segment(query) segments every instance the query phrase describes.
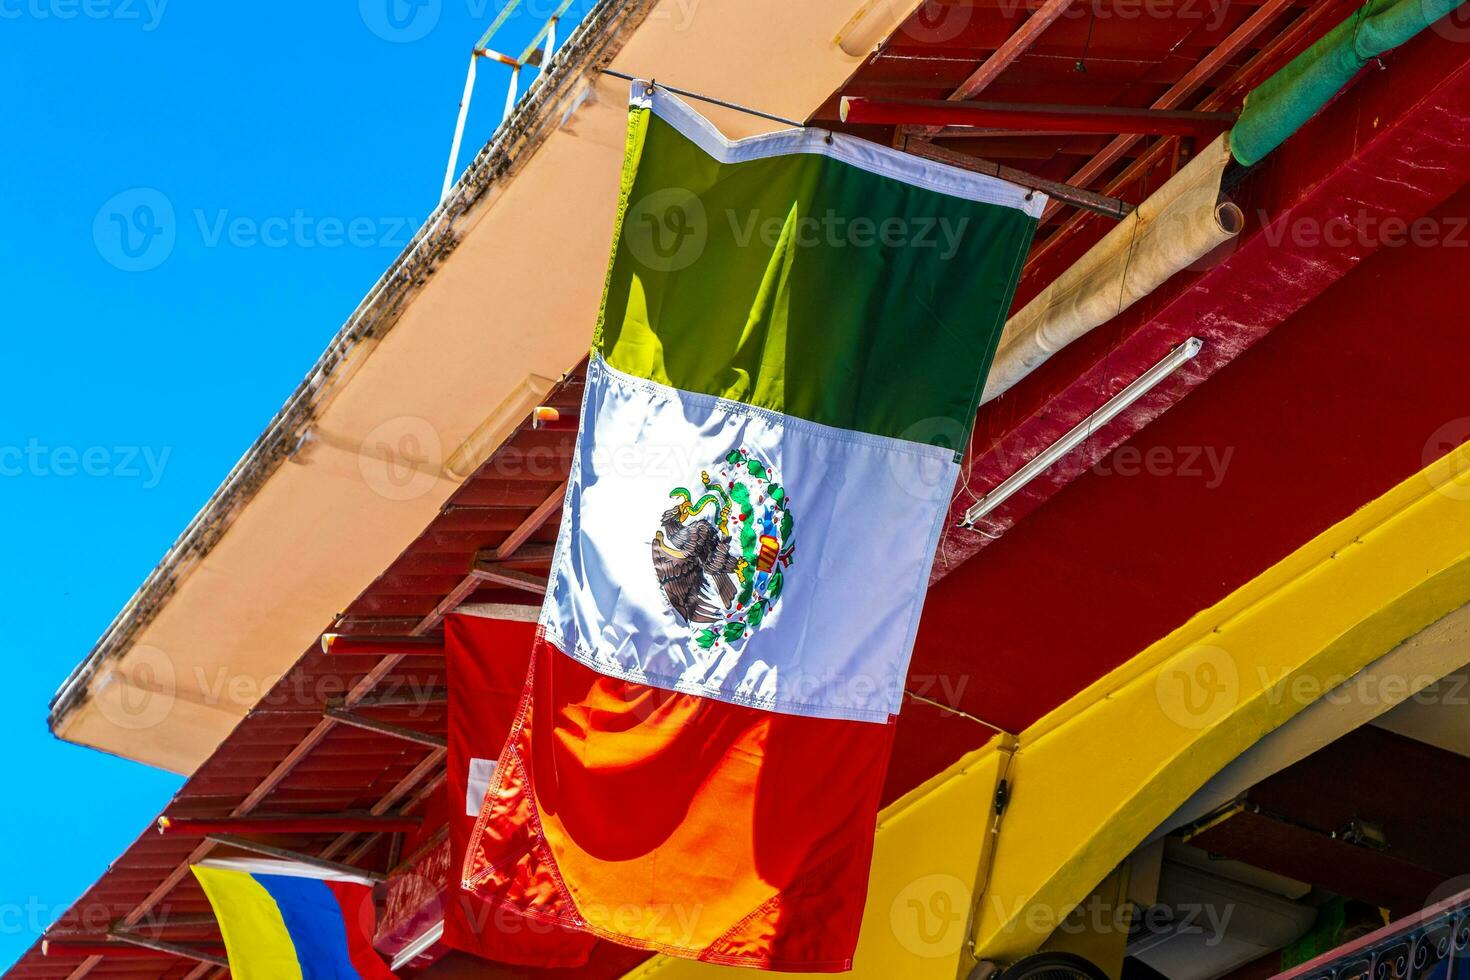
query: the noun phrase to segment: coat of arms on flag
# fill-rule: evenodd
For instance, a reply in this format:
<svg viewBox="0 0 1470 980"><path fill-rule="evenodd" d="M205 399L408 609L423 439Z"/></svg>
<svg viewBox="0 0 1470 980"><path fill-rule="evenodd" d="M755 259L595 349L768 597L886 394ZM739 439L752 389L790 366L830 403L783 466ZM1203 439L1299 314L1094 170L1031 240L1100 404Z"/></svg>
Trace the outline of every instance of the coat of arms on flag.
<svg viewBox="0 0 1470 980"><path fill-rule="evenodd" d="M863 907L878 802L932 561L982 386L1044 198L1021 188L844 136L799 129L730 142L676 97L635 82L613 255L587 373L580 427L546 601L537 626L525 689L464 854L461 885L491 907L620 944L717 963L793 972L849 969Z"/></svg>
<svg viewBox="0 0 1470 980"><path fill-rule="evenodd" d="M662 514L652 542L652 562L662 589L678 619L697 629L695 640L703 650L743 640L759 626L780 595L794 551L792 508L771 467L742 450L731 450L720 463L713 479L707 469L699 474L697 501L689 489L679 486L668 493L674 504Z"/></svg>

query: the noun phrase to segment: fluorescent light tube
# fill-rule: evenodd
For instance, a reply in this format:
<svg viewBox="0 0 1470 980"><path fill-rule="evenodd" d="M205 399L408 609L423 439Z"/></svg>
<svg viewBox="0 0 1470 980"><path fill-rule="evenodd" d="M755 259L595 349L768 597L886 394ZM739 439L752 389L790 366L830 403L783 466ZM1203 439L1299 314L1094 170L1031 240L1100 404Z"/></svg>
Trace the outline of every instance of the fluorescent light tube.
<svg viewBox="0 0 1470 980"><path fill-rule="evenodd" d="M1203 340L1192 336L1133 382L1102 405L1057 441L1049 446L972 505L966 512L960 526L974 529L975 524L1023 487L1146 394L1185 363L1194 358L1203 347Z"/></svg>

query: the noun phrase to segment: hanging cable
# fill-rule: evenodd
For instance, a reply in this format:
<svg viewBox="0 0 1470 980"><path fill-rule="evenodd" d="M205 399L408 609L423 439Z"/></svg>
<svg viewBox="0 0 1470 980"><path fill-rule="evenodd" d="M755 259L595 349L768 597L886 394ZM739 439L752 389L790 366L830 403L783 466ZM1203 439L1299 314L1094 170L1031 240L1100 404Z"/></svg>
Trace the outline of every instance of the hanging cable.
<svg viewBox="0 0 1470 980"><path fill-rule="evenodd" d="M1096 20L1096 6L1090 10L1088 27L1081 54L1074 64L1074 71L1078 73L1087 73L1086 60L1089 52Z"/></svg>
<svg viewBox="0 0 1470 980"><path fill-rule="evenodd" d="M961 717L1001 734L1008 735L1013 734L992 723L988 722L962 710L932 699L928 698L906 689L904 695L915 701L923 703L950 714Z"/></svg>
<svg viewBox="0 0 1470 980"><path fill-rule="evenodd" d="M648 83L650 88L657 87L677 95L784 124L796 128L809 128L803 123L781 116L727 101L655 82L651 80ZM613 70L605 67L601 73L631 82L641 80L636 76Z"/></svg>

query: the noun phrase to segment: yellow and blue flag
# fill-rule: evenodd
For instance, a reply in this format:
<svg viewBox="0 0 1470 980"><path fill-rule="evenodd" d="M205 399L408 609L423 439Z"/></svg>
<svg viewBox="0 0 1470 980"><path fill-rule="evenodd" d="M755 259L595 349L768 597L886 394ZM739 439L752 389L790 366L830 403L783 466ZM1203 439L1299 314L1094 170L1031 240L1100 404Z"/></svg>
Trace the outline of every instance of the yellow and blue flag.
<svg viewBox="0 0 1470 980"><path fill-rule="evenodd" d="M376 917L371 885L364 880L323 874L313 868L291 862L227 860L197 864L192 869L213 908L223 936L232 976L238 980L390 980L394 976L371 946Z"/></svg>

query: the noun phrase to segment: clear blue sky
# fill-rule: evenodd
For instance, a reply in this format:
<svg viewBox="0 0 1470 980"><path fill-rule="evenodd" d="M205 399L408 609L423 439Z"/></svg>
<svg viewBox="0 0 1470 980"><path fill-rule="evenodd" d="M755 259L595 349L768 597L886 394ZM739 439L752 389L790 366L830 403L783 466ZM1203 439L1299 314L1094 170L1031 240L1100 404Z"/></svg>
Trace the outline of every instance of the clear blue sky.
<svg viewBox="0 0 1470 980"><path fill-rule="evenodd" d="M0 511L9 690L0 723L8 770L0 810L0 966L7 966L149 823L182 781L174 776L54 740L45 726L48 699L295 386L351 310L436 203L469 51L504 0L378 0L223 4L201 0L0 0L0 280L5 379L0 388ZM487 141L499 117L508 71L484 64L462 161ZM555 3L529 0L503 31L506 49L517 53ZM591 0L577 0L568 17L580 17Z"/></svg>

